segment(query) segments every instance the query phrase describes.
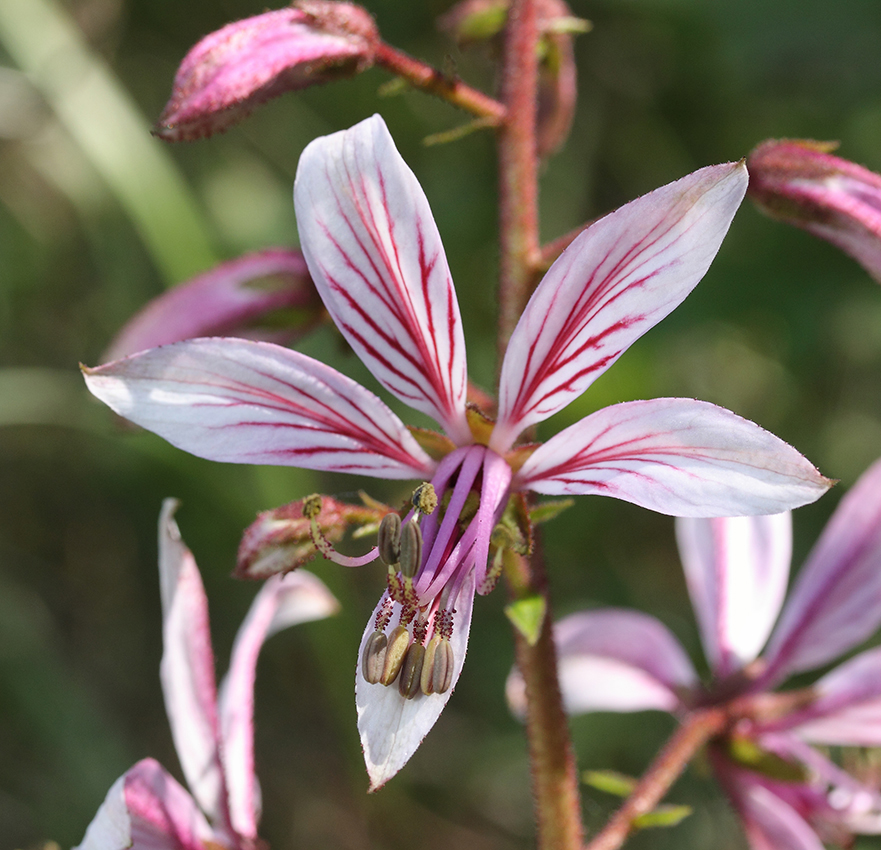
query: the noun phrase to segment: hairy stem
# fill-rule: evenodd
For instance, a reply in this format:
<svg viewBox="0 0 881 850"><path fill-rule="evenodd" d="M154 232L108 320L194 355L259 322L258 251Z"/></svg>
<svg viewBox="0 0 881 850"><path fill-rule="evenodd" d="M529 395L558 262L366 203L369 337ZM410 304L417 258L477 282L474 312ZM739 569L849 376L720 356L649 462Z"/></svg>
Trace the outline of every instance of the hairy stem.
<svg viewBox="0 0 881 850"><path fill-rule="evenodd" d="M376 51L375 60L376 64L405 80L414 87L443 99L479 118L486 119L490 125L499 125L504 121L506 113L504 105L496 100L427 64L408 55L384 43L380 43Z"/></svg>
<svg viewBox="0 0 881 850"><path fill-rule="evenodd" d="M692 712L683 722L663 748L623 805L618 809L605 826L586 846L585 850L617 850L631 833L635 819L652 811L662 799L699 748L722 730L730 720L725 710L719 707Z"/></svg>

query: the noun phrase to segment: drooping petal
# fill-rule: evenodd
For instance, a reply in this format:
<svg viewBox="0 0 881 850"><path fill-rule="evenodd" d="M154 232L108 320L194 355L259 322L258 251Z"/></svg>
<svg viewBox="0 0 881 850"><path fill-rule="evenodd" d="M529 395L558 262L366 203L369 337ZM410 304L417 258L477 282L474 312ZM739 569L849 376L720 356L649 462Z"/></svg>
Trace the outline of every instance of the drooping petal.
<svg viewBox="0 0 881 850"><path fill-rule="evenodd" d="M374 21L365 10L352 4L309 1L292 8L270 11L232 23L205 37L187 54L176 75L172 95L155 129L157 135L169 141L200 139L222 130L243 119L258 105L285 92L355 74L371 66L379 38Z"/></svg>
<svg viewBox="0 0 881 850"><path fill-rule="evenodd" d="M87 830L82 843L74 850L204 850L207 843L224 840L213 832L193 799L159 763L152 759L144 759L135 765L115 782Z"/></svg>
<svg viewBox="0 0 881 850"><path fill-rule="evenodd" d="M771 729L791 729L802 738L819 744L874 747L881 746L881 649L876 648L860 654L836 668L818 681L813 688L817 695L815 702L800 711L791 713L776 723L768 724Z"/></svg>
<svg viewBox="0 0 881 850"><path fill-rule="evenodd" d="M622 403L599 410L554 436L527 459L511 486L515 489L530 489L543 494L595 494L611 496L669 515L703 517L778 513L816 500L831 484L796 450L760 427L724 409L705 402L674 398Z"/></svg>
<svg viewBox="0 0 881 850"><path fill-rule="evenodd" d="M555 262L531 298L509 342L501 372L498 421L490 447L503 454L522 430L564 408L591 385L632 343L677 307L703 277L717 252L745 192L748 178L742 162L705 168L635 200L588 227Z"/></svg>
<svg viewBox="0 0 881 850"><path fill-rule="evenodd" d="M278 631L292 625L326 617L338 610L338 602L320 580L308 572L300 571L284 576L274 576L266 582L256 597L236 636L232 651L230 668L220 687L218 705L223 746L222 755L229 798L229 806L232 825L239 834L248 838L256 838L260 809L260 798L254 766L253 735L254 683L258 655L264 641Z"/></svg>
<svg viewBox="0 0 881 850"><path fill-rule="evenodd" d="M458 445L472 441L465 419L466 371L464 342L458 305L441 240L422 188L396 149L383 120L377 115L341 132L314 140L303 152L298 166L294 194L301 246L317 288L337 326L377 379L402 401L436 419Z"/></svg>
<svg viewBox="0 0 881 850"><path fill-rule="evenodd" d="M321 311L321 304L308 273L305 261L300 252L287 249L266 249L228 261L164 293L150 302L126 323L103 356L105 363L150 348L197 337L228 336L258 338L281 342L296 338L315 324ZM303 318L296 327L281 329L265 327L263 322L276 311L292 308L303 310Z"/></svg>
<svg viewBox="0 0 881 850"><path fill-rule="evenodd" d="M356 675L356 701L359 731L370 783L370 791L375 791L395 775L408 761L437 720L446 705L459 678L465 659L475 591L474 576L472 572L464 581L455 604L455 624L450 642L453 652L453 672L451 685L444 693L427 696L421 693L411 700L404 699L400 694L396 682L387 687L380 684L370 684L362 677L361 658L366 644L374 629L375 618L382 604L378 605L367 625L359 648ZM395 602L393 624L401 607Z"/></svg>
<svg viewBox="0 0 881 850"><path fill-rule="evenodd" d="M219 750L219 726L217 713L214 662L205 592L195 559L183 542L173 516L179 504L173 499L165 499L159 522L159 560L160 586L163 616L163 654L160 667L160 676L170 727L183 772L192 793L202 809L214 823L225 826L228 822L227 795Z"/></svg>
<svg viewBox="0 0 881 850"><path fill-rule="evenodd" d="M790 805L747 772L731 767L723 772L720 777L740 816L752 850L824 850L822 841L803 817ZM719 776L722 759L715 759L714 764Z"/></svg>
<svg viewBox="0 0 881 850"><path fill-rule="evenodd" d="M697 683L697 675L679 642L667 628L654 618L639 612L622 609L599 609L570 615L555 624L554 634L558 655L558 671L565 710L570 714L603 711L627 712L653 709L675 712L682 704L682 695ZM525 708L523 680L516 668L509 677L506 689L510 706L519 715Z"/></svg>
<svg viewBox="0 0 881 850"><path fill-rule="evenodd" d="M707 658L717 678L728 676L755 659L768 638L786 594L792 547L791 517L789 512L766 516L709 519L681 518L676 521L676 534L690 597L696 613Z"/></svg>
<svg viewBox="0 0 881 850"><path fill-rule="evenodd" d="M333 369L307 356L273 344L234 339L201 339L156 348L94 369L84 369L89 390L121 415L167 439L170 443L203 458L227 462L286 465L391 478L425 477L434 465L398 418L375 395Z"/></svg>
<svg viewBox="0 0 881 850"><path fill-rule="evenodd" d="M801 570L765 654L768 663L767 680L779 681L789 674L821 666L854 647L875 632L881 623L881 461L876 461L841 501Z"/></svg>

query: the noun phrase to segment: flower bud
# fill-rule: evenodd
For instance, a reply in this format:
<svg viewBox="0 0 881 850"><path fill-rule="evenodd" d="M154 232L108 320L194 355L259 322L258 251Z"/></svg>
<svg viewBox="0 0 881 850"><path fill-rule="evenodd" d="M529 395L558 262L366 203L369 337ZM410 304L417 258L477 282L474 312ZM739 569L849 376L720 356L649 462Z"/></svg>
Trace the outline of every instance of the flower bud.
<svg viewBox="0 0 881 850"><path fill-rule="evenodd" d="M859 262L874 279L881 282L881 176L865 168L831 154L837 145L806 140L769 140L756 147L746 160L750 178L748 193L761 209L769 215L800 227L830 242Z"/></svg>
<svg viewBox="0 0 881 850"><path fill-rule="evenodd" d="M154 299L130 319L118 334L103 357L105 363L148 348L198 337L215 336L238 336L283 343L293 342L314 327L324 312L301 252L288 249L265 249L224 263L174 288ZM291 321L281 325L274 319L282 313L291 313Z"/></svg>
<svg viewBox="0 0 881 850"><path fill-rule="evenodd" d="M328 0L304 0L296 6L268 12L230 24L202 39L185 57L176 75L171 98L158 122L155 134L168 141L192 140L206 137L223 130L247 116L255 106L283 93L359 73L372 65L379 37L374 21L364 9L356 5Z"/></svg>

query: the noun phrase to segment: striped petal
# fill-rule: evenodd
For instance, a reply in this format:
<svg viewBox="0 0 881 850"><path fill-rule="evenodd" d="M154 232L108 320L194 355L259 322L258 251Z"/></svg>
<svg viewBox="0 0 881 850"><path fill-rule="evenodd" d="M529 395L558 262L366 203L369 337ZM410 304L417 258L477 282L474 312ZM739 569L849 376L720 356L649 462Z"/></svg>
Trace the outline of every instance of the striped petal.
<svg viewBox="0 0 881 850"><path fill-rule="evenodd" d="M408 761L436 722L451 696L463 668L469 635L475 589L475 581L473 571L464 581L455 604L455 626L450 641L453 652L453 670L451 686L444 693L427 696L421 693L409 701L401 696L396 682L389 686L368 683L362 672L361 659L367 642L374 630L374 623L386 596L378 604L364 632L359 649L355 688L358 725L366 766L370 780L370 791L375 791L395 775ZM392 622L396 623L401 606L395 602Z"/></svg>
<svg viewBox="0 0 881 850"><path fill-rule="evenodd" d="M792 673L819 667L853 648L874 633L881 624L881 461L877 461L859 480L840 503L800 572L765 654L768 666L764 682L781 680Z"/></svg>
<svg viewBox="0 0 881 850"><path fill-rule="evenodd" d="M160 676L170 727L183 772L194 798L213 822L221 826L228 823L227 792L219 750L220 740L216 701L214 661L209 624L207 600L199 571L192 554L183 542L173 516L178 504L175 499L166 499L163 505L159 525L159 564L163 622L163 654L160 667Z"/></svg>
<svg viewBox="0 0 881 850"><path fill-rule="evenodd" d="M272 344L233 339L198 339L160 347L84 372L90 391L119 414L167 439L174 445L200 457L227 462L286 465L328 471L340 471L396 479L430 476L433 464L401 422L375 395L331 368L305 355Z"/></svg>
<svg viewBox="0 0 881 850"><path fill-rule="evenodd" d="M716 677L726 677L755 659L767 640L785 597L789 574L792 544L791 515L787 512L768 516L708 519L690 518L676 519L676 534L690 597L697 616L706 655Z"/></svg>
<svg viewBox="0 0 881 850"><path fill-rule="evenodd" d="M604 408L554 436L531 455L521 468L511 487L547 494L595 494L612 496L668 515L706 517L778 513L816 500L831 484L804 457L778 438L745 419L709 403L676 398L629 402Z"/></svg>
<svg viewBox="0 0 881 850"><path fill-rule="evenodd" d="M285 576L277 575L269 579L255 598L237 634L233 647L229 671L220 686L218 704L223 746L223 760L228 791L230 816L233 827L239 835L252 839L257 838L257 824L260 813L260 794L254 767L253 734L254 684L258 656L263 643L276 632L296 624L326 617L339 609L337 601L321 581L307 571L298 571Z"/></svg>
<svg viewBox="0 0 881 850"><path fill-rule="evenodd" d="M435 418L457 444L472 442L465 418L466 366L463 334L457 300L440 237L422 188L396 149L383 120L377 115L341 132L314 140L303 152L298 166L294 195L301 245L314 281L337 326L377 379L403 402Z"/></svg>
<svg viewBox="0 0 881 850"><path fill-rule="evenodd" d="M213 832L192 798L160 764L152 759L144 759L135 765L114 783L87 830L82 843L74 850L204 850L206 846L224 847L227 839Z"/></svg>
<svg viewBox="0 0 881 850"><path fill-rule="evenodd" d="M674 712L681 707L681 695L697 684L697 675L679 642L663 624L648 615L623 609L599 609L570 615L554 625L554 637L557 648L559 680L566 712L572 714L600 711L630 712L652 709ZM525 686L520 672L515 669L509 677L506 689L509 704L516 715L525 715Z"/></svg>
<svg viewBox="0 0 881 850"><path fill-rule="evenodd" d="M705 168L633 201L594 224L584 231L552 266L530 300L509 342L501 372L498 420L490 447L504 453L523 429L556 413L580 395L637 339L679 305L703 277L716 254L747 188L747 175L743 162Z"/></svg>

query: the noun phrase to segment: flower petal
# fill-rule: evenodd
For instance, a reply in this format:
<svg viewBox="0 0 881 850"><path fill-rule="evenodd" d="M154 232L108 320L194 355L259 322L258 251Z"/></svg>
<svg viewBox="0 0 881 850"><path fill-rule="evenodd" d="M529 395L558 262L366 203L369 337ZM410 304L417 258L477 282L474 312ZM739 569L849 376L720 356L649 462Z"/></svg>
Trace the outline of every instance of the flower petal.
<svg viewBox="0 0 881 850"><path fill-rule="evenodd" d="M211 842L225 841L223 837L215 834L192 798L160 764L152 759L144 759L135 765L115 782L87 830L82 843L74 850L180 850L202 850Z"/></svg>
<svg viewBox="0 0 881 850"><path fill-rule="evenodd" d="M769 665L763 681L779 681L789 674L821 666L857 645L876 631L881 623L881 461L876 461L841 501L801 570L765 654Z"/></svg>
<svg viewBox="0 0 881 850"><path fill-rule="evenodd" d="M453 672L451 685L444 693L427 696L421 693L411 700L404 699L400 694L396 683L388 687L368 683L362 675L361 660L367 641L373 632L375 619L382 605L381 601L367 625L359 649L355 684L359 732L370 782L370 791L375 791L395 775L408 761L437 720L446 705L459 678L465 659L475 591L474 576L471 572L464 581L455 604L455 626L450 641L453 652ZM394 603L394 617L400 610L400 604Z"/></svg>
<svg viewBox="0 0 881 850"><path fill-rule="evenodd" d="M230 668L220 687L218 701L223 747L222 755L228 792L231 823L237 833L248 838L256 838L260 809L260 796L254 766L253 731L254 683L258 655L265 640L277 631L299 623L326 617L338 610L339 604L323 583L310 573L303 571L269 579L255 598L237 634L232 651Z"/></svg>
<svg viewBox="0 0 881 850"><path fill-rule="evenodd" d="M831 484L796 450L760 427L724 409L705 402L674 398L622 403L602 409L561 432L539 448L524 463L513 484L514 489L523 488L546 494L599 494L619 498L668 515L701 517L770 514L815 501Z"/></svg>
<svg viewBox="0 0 881 850"><path fill-rule="evenodd" d="M151 301L122 328L103 357L103 361L111 361L150 348L192 338L224 335L257 337L280 342L296 337L316 323L321 306L303 257L298 251L283 249L266 249L226 262L168 291ZM261 328L261 321L274 312L291 308L303 309L305 316L298 327L285 330Z"/></svg>
<svg viewBox="0 0 881 850"><path fill-rule="evenodd" d="M720 678L730 675L755 659L768 638L786 594L792 547L791 515L787 512L768 516L708 519L682 518L676 520L676 534L690 596L696 613L706 654L715 675Z"/></svg>
<svg viewBox="0 0 881 850"><path fill-rule="evenodd" d="M457 444L472 442L465 418L466 370L464 342L458 305L441 240L422 188L396 149L383 120L377 115L341 132L314 140L303 152L298 166L294 194L301 245L315 284L337 326L377 379L402 401L436 419Z"/></svg>
<svg viewBox="0 0 881 850"><path fill-rule="evenodd" d="M183 772L192 793L202 809L215 824L226 824L228 820L227 795L219 750L219 728L216 704L215 674L206 596L199 571L192 554L182 541L178 527L173 517L179 503L173 499L165 499L159 521L159 566L163 621L163 654L160 667L160 676L170 727Z"/></svg>
<svg viewBox="0 0 881 850"><path fill-rule="evenodd" d="M498 423L490 447L503 454L523 429L554 414L584 392L631 344L679 305L706 273L746 192L747 176L743 162L707 167L635 200L588 227L555 262L531 298L509 342L501 370Z"/></svg>
<svg viewBox="0 0 881 850"><path fill-rule="evenodd" d="M434 465L398 418L375 395L333 369L309 357L272 344L233 339L201 339L163 346L84 372L89 389L117 413L165 438L173 444L200 457L227 462L286 465L329 471L341 471L387 478L426 477Z"/></svg>
<svg viewBox="0 0 881 850"><path fill-rule="evenodd" d="M566 713L573 714L600 711L626 712L653 709L674 712L682 705L680 694L697 684L697 675L678 641L666 627L654 618L639 612L622 609L597 609L568 616L553 626L558 655L558 672ZM525 713L524 682L516 668L509 677L506 690L513 712L521 716Z"/></svg>

